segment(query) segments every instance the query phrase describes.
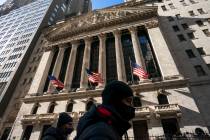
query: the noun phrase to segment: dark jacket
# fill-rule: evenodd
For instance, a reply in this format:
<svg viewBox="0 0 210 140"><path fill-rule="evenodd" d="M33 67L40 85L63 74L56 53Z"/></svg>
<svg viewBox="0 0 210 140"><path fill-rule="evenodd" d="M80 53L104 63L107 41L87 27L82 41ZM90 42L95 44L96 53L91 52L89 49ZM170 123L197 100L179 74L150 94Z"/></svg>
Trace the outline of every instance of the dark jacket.
<svg viewBox="0 0 210 140"><path fill-rule="evenodd" d="M48 128L44 134L43 138L41 139L44 140L67 140L67 136L65 136L59 128L49 127L51 128Z"/></svg>
<svg viewBox="0 0 210 140"><path fill-rule="evenodd" d="M113 108L101 105L102 106L95 107L94 105L90 110L90 111L86 113L83 117L80 118L77 129L77 135L75 138L75 140L121 140L123 135L130 128L130 124L126 121L121 118L117 112L115 112Z"/></svg>

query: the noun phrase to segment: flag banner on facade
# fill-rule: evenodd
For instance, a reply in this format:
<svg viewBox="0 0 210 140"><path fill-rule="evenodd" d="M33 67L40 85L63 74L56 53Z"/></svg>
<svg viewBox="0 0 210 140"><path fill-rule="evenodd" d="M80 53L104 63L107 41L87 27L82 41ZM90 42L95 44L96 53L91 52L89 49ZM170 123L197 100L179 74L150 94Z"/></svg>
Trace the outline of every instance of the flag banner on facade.
<svg viewBox="0 0 210 140"><path fill-rule="evenodd" d="M88 80L92 83L103 83L103 81L102 77L100 73L95 73L91 71L88 69L86 69L87 74L88 78Z"/></svg>
<svg viewBox="0 0 210 140"><path fill-rule="evenodd" d="M131 62L131 65L133 70L133 74L144 79L148 79L149 75L142 67L137 64L133 62Z"/></svg>
<svg viewBox="0 0 210 140"><path fill-rule="evenodd" d="M53 86L57 88L64 88L64 84L55 77L53 76L48 76L49 80L51 81Z"/></svg>

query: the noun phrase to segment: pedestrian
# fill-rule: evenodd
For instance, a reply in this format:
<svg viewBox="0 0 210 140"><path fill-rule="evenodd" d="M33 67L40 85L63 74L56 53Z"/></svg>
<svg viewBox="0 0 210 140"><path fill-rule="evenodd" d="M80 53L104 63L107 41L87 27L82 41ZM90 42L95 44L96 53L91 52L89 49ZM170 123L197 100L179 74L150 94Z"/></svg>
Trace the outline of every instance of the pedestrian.
<svg viewBox="0 0 210 140"><path fill-rule="evenodd" d="M44 134L43 138L41 139L44 140L67 140L68 135L70 135L74 129L73 128L73 120L67 113L63 112L64 113L60 113L59 116L57 123L57 127L52 127L48 128Z"/></svg>
<svg viewBox="0 0 210 140"><path fill-rule="evenodd" d="M77 129L77 134L75 138L75 140L121 140L123 135L126 134L127 131L131 126L129 122L135 115L135 109L132 105L133 93L132 89L126 84L124 82L118 81L113 81L108 84L107 84L102 92L102 105L96 106L92 106L91 109L80 118Z"/></svg>

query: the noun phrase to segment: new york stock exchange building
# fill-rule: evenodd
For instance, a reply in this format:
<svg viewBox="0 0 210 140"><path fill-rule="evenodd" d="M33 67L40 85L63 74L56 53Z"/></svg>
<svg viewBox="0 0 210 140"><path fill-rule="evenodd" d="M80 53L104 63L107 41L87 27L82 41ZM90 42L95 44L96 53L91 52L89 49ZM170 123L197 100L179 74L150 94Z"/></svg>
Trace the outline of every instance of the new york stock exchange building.
<svg viewBox="0 0 210 140"><path fill-rule="evenodd" d="M169 135L187 135L194 131L206 132L208 131L188 87L188 79L183 78L179 72L172 57L171 53L159 27L157 12L157 6L143 6L140 1L132 3L126 3L116 6L94 11L89 13L71 18L50 27L44 31L45 41L44 45L42 46L45 50L27 96L23 100L22 105L12 129L11 140L40 140L44 132L48 127L56 124L58 113L63 112L68 112L74 119L75 129L79 119L93 104L97 105L101 103L101 93L106 83L108 83L113 80L119 80L129 84L133 90L135 95L134 100L134 105L136 108L136 116L131 122L133 127L128 130L128 135L129 139L141 140L142 139L157 139ZM149 78L145 79L139 78L132 74L132 69L130 64L130 60L138 64L149 73ZM100 73L102 75L104 82L99 84L91 84L88 80L86 69L88 67L91 71ZM54 87L47 77L52 74L64 83L64 89L56 93ZM75 130L69 139L73 139L76 133Z"/></svg>

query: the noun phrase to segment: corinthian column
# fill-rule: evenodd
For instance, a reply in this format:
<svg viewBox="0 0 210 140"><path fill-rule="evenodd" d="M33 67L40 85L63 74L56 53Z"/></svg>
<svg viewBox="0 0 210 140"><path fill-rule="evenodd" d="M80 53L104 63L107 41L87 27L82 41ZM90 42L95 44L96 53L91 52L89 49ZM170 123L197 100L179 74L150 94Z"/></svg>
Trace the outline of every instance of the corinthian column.
<svg viewBox="0 0 210 140"><path fill-rule="evenodd" d="M106 36L105 34L102 34L98 35L100 43L99 44L99 65L98 70L100 74L101 72L102 77L104 82L103 83L99 83L98 87L104 87L104 86L106 83Z"/></svg>
<svg viewBox="0 0 210 140"><path fill-rule="evenodd" d="M62 63L65 49L64 47L59 47L59 51L58 54L54 67L52 74L54 76L55 76L57 79L60 73ZM50 83L48 89L48 91L52 91L54 88L51 82Z"/></svg>
<svg viewBox="0 0 210 140"><path fill-rule="evenodd" d="M84 90L84 89L88 88L88 79L86 71L86 68L89 68L90 64L90 60L91 46L91 38L89 37L87 37L83 40L85 40L85 47L83 59L83 62L81 74L80 86L80 90Z"/></svg>
<svg viewBox="0 0 210 140"><path fill-rule="evenodd" d="M29 90L29 95L34 95L39 94L43 92L44 87L48 74L49 68L50 70L50 65L51 65L54 53L54 50L48 50L43 53L45 54L43 54L40 62L35 75Z"/></svg>
<svg viewBox="0 0 210 140"><path fill-rule="evenodd" d="M79 41L74 41L70 43L72 44L72 45L69 59L67 68L66 73L64 84L64 91L66 92L70 91L72 83L73 76L75 64L76 59L77 49L79 45Z"/></svg>
<svg viewBox="0 0 210 140"><path fill-rule="evenodd" d="M118 30L117 30L113 31L113 32L115 39L115 44L116 60L117 70L118 80L121 81L126 82L126 76L125 69L124 58L122 49L121 36L121 32Z"/></svg>
<svg viewBox="0 0 210 140"><path fill-rule="evenodd" d="M144 68L145 71L146 69L146 68L143 55L140 44L137 33L136 27L130 27L129 30L131 34L131 37L133 46L134 52L136 63L140 65L140 66Z"/></svg>

